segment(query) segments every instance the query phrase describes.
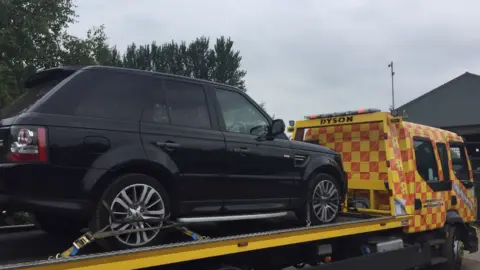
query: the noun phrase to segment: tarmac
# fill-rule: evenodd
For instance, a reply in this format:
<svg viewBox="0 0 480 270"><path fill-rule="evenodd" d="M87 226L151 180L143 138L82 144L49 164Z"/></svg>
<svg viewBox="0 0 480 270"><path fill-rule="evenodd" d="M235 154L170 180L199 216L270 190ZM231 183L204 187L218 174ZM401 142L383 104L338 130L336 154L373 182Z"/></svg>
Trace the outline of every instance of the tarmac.
<svg viewBox="0 0 480 270"><path fill-rule="evenodd" d="M465 260L464 258L463 270L480 270L480 251L475 253L466 255Z"/></svg>

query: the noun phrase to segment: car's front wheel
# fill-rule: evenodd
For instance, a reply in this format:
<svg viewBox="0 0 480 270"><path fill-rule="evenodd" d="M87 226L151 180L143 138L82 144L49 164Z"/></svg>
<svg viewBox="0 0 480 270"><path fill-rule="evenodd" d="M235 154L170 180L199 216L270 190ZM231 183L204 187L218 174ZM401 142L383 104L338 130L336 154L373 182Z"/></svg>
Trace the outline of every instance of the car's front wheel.
<svg viewBox="0 0 480 270"><path fill-rule="evenodd" d="M168 216L170 210L169 199L166 190L158 180L146 175L138 174L128 174L117 177L104 192L95 210L94 217L90 224L90 229L95 232L100 230L106 226L110 226L109 230L119 232L127 230L147 230L122 234L98 240L98 244L103 248L107 250L111 250L143 247L143 246L159 244L163 235L159 228L163 223L161 220ZM109 209L113 216L110 216ZM109 210L105 209L107 205ZM106 206L101 202L105 202Z"/></svg>
<svg viewBox="0 0 480 270"><path fill-rule="evenodd" d="M309 179L308 188L306 195L306 201L307 205L304 209L297 212L297 216L302 223L310 220L311 225L316 225L330 223L336 220L341 210L342 200L341 202L342 195L337 180L329 174L319 173L314 175Z"/></svg>

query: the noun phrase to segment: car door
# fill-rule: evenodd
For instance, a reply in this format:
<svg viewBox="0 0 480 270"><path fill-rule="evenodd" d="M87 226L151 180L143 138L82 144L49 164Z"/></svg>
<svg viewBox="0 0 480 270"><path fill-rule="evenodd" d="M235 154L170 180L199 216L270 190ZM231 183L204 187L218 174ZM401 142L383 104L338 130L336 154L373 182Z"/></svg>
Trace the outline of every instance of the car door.
<svg viewBox="0 0 480 270"><path fill-rule="evenodd" d="M152 85L152 97L142 116L141 129L143 144L149 158L168 165L169 169L174 173L173 185L174 189L171 195L178 203L177 207L180 215L188 215L194 212L203 213L213 212L221 210L223 193L219 184L221 171L224 167L225 155L225 142L223 134L218 128L218 121L213 117L213 108L209 108L203 84L194 81L158 78L154 78Z"/></svg>
<svg viewBox="0 0 480 270"><path fill-rule="evenodd" d="M294 177L295 173L294 162L290 141L282 137L271 140L267 140L261 135L265 133L271 121L253 102L242 93L236 91L217 87L213 89L217 102L216 107L221 129L223 130L226 139L227 175L228 186L225 191L224 208L229 211L279 210L288 206L294 189Z"/></svg>

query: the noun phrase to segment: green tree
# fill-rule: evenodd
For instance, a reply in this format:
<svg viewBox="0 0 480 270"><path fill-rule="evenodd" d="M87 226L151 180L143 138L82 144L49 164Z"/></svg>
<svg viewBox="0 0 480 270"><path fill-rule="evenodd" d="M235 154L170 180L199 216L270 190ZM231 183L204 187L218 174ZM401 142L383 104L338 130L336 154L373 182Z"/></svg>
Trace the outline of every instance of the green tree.
<svg viewBox="0 0 480 270"><path fill-rule="evenodd" d="M104 25L99 26L101 27L94 27L87 31L87 37L83 39L67 34L63 35L62 47L59 53L60 57L59 61L61 65L98 65L121 66L123 65L120 54L116 47L110 48L107 42L107 37Z"/></svg>
<svg viewBox="0 0 480 270"><path fill-rule="evenodd" d="M243 79L247 72L244 70L240 69L240 66L242 58L239 51L233 50L233 42L230 38L226 38L222 36L216 40L216 44L214 45L214 49L210 51L209 58L208 58L211 64L211 79L218 82L224 83L235 86L245 91L246 91L245 81Z"/></svg>
<svg viewBox="0 0 480 270"><path fill-rule="evenodd" d="M39 0L2 0L0 6L0 108L17 96L23 92L22 84L26 76L31 75L37 68L47 68L59 64L59 52L63 35L68 24L75 22L75 17L74 6L72 0L41 1Z"/></svg>
<svg viewBox="0 0 480 270"><path fill-rule="evenodd" d="M242 58L239 51L233 50L233 41L229 38L227 39L223 37L218 38L215 45L211 49L209 38L201 36L188 44L184 41L178 42L172 41L158 46L155 41L153 43L139 46L134 43L127 46L123 59L123 66L132 68L148 70L192 77L224 83L235 86L246 91L244 78L246 71L241 69L241 62Z"/></svg>
<svg viewBox="0 0 480 270"><path fill-rule="evenodd" d="M48 68L61 65L99 65L118 66L169 73L214 81L228 84L246 91L244 78L246 71L241 68L241 59L240 52L233 49L234 42L229 38L221 37L216 39L216 42L211 49L209 38L202 36L188 43L184 41L177 42L171 41L158 46L156 42L139 46L134 43L129 44L123 54L116 48L109 45L104 26L94 27L87 32L86 38L80 38L67 33L69 25L76 22L73 0L57 0L53 1L39 0L1 0L0 5L0 108L23 93L23 80L40 68Z"/></svg>
<svg viewBox="0 0 480 270"><path fill-rule="evenodd" d="M188 45L188 49L186 53L186 66L188 75L194 77L194 78L207 79L207 80L211 78L210 70L212 69L212 64L214 63L209 63L210 47L209 49L210 42L209 38L203 37L203 36L198 38L192 42Z"/></svg>
<svg viewBox="0 0 480 270"><path fill-rule="evenodd" d="M58 64L58 56L57 52L60 47L63 34L68 25L74 22L76 17L72 0L41 1L37 0L5 0L0 2L0 28L2 38L0 41L1 61L6 62L10 69L20 62L22 66L28 65L32 65L38 68L54 66Z"/></svg>

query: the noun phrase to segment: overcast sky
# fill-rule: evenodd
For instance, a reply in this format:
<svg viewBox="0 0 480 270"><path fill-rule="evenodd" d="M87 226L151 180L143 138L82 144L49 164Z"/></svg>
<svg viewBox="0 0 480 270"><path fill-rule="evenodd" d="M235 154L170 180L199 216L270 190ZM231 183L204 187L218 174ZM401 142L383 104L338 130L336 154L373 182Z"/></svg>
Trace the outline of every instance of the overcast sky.
<svg viewBox="0 0 480 270"><path fill-rule="evenodd" d="M466 72L480 74L480 1L433 1L417 0L379 1L267 0L248 1L206 0L175 1L149 0L77 0L79 22L71 27L71 33L84 37L88 28L104 24L111 44L116 44L122 51L132 41L143 44L154 40L158 43L183 40L190 41L201 35L209 36L213 39L221 35L230 36L243 57L242 66L249 73L245 77L249 95L256 100L267 102L267 112L285 120L300 119L306 115L371 107L387 110L391 103L391 82L388 64L393 59L395 68L395 102L398 106Z"/></svg>

